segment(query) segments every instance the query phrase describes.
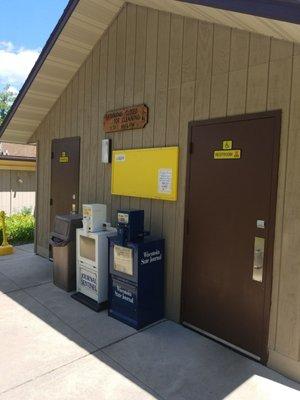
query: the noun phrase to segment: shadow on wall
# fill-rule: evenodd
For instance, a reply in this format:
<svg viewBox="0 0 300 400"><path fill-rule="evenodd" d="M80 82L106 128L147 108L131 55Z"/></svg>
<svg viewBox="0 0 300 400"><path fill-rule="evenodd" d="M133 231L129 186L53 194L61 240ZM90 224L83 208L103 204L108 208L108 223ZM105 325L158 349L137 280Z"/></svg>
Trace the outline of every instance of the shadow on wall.
<svg viewBox="0 0 300 400"><path fill-rule="evenodd" d="M0 347L9 348L9 352L5 351L2 391L21 385L12 392L16 398L27 397L37 400L43 390L53 391L56 396L62 395L65 390L77 396L88 392L92 399L101 397L117 399L127 398L154 399L191 399L220 400L231 394L238 398L257 398L255 390L261 387L271 388L276 395L284 389L282 385L299 390L300 386L271 370L177 324L166 321L138 333L133 329L107 316L107 312L96 313L71 298L69 294L52 285L52 263L32 254L17 249L13 257L0 258L0 290L7 295L0 297L0 301L6 333L1 340ZM22 385L25 382L35 380L35 398L32 394L32 382ZM59 381L60 392L53 388L53 383ZM41 376L52 370L51 379ZM245 390L249 392L249 397L242 397ZM86 354L92 354L91 358L86 358Z"/></svg>

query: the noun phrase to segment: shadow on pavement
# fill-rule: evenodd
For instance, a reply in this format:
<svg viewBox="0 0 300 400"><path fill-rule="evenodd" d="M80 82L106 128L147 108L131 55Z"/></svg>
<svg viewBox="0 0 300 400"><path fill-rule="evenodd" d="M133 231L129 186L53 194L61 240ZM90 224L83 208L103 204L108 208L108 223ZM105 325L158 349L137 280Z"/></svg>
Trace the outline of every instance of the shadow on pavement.
<svg viewBox="0 0 300 400"><path fill-rule="evenodd" d="M0 258L0 302L1 336L0 389L0 399L62 399L67 399L77 397L93 399L189 399L220 400L226 398L234 399L275 398L299 398L299 385L275 372L173 322L166 321L139 332L109 317L106 312L96 313L75 301L69 295L52 284L52 263L35 255L28 251L18 249L12 258Z"/></svg>

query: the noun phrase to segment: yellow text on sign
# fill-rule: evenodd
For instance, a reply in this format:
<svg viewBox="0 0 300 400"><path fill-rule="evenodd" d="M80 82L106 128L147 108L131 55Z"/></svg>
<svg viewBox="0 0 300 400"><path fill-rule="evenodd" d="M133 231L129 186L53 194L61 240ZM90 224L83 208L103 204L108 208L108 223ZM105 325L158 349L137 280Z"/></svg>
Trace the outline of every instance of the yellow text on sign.
<svg viewBox="0 0 300 400"><path fill-rule="evenodd" d="M67 163L69 162L69 158L66 153L66 152L63 151L61 154L61 156L59 158L59 162L62 163Z"/></svg>
<svg viewBox="0 0 300 400"><path fill-rule="evenodd" d="M240 159L241 157L241 150L219 150L214 152L214 159L218 160L223 159Z"/></svg>
<svg viewBox="0 0 300 400"><path fill-rule="evenodd" d="M127 196L175 201L177 200L178 170L179 147L165 147L163 148L153 148L125 150L117 150L113 152L112 169L112 194L116 195Z"/></svg>
<svg viewBox="0 0 300 400"><path fill-rule="evenodd" d="M225 140L227 141L223 141L223 150L232 150L233 145L233 141L231 140Z"/></svg>
<svg viewBox="0 0 300 400"><path fill-rule="evenodd" d="M60 163L68 163L69 161L69 157L67 156L61 156L59 159Z"/></svg>

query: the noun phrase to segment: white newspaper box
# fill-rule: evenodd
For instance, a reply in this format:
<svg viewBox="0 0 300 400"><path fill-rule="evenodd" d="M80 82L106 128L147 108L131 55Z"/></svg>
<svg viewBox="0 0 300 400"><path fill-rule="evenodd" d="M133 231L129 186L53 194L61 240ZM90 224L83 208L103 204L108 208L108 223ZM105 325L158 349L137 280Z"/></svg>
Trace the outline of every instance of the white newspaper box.
<svg viewBox="0 0 300 400"><path fill-rule="evenodd" d="M85 233L84 229L77 229L76 234L76 284L77 293L71 296L77 300L96 311L104 310L107 306L108 296L108 237L116 236L117 232L116 228L109 227L105 230L92 233Z"/></svg>

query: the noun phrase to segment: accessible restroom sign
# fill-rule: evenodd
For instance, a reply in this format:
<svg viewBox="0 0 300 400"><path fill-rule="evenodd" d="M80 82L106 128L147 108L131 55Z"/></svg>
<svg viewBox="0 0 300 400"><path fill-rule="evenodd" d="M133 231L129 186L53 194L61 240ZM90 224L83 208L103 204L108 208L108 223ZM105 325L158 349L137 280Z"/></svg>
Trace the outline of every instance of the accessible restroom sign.
<svg viewBox="0 0 300 400"><path fill-rule="evenodd" d="M223 141L223 149L214 151L214 159L217 160L225 160L240 159L241 157L241 150L239 149L233 149L233 141L231 140L227 140Z"/></svg>
<svg viewBox="0 0 300 400"><path fill-rule="evenodd" d="M62 163L69 163L69 157L66 152L62 152L59 158L59 162Z"/></svg>

